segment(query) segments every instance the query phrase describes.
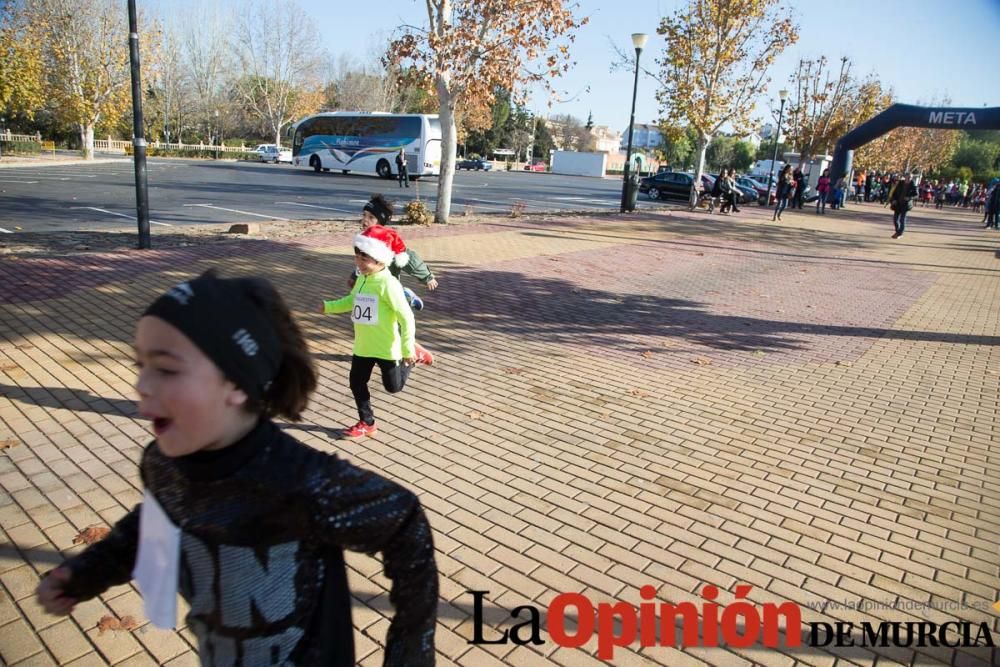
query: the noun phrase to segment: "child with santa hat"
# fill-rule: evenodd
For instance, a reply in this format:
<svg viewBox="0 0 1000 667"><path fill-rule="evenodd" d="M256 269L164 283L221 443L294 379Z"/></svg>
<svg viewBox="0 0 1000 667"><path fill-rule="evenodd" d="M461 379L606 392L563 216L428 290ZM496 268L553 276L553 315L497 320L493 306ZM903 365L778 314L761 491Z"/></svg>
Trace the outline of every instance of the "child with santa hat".
<svg viewBox="0 0 1000 667"><path fill-rule="evenodd" d="M398 266L405 266L409 260L403 241L393 229L375 224L356 236L354 242L355 264L359 275L349 294L341 299L324 301L322 312L326 314L351 313L355 334L350 379L350 386L358 408L359 422L342 434L348 439L374 435L377 430L368 384L375 366L379 365L384 388L391 393L398 393L405 386L411 367L418 363L429 365L433 364L433 355L415 341L415 323L413 313L400 283L387 268L394 263Z"/></svg>

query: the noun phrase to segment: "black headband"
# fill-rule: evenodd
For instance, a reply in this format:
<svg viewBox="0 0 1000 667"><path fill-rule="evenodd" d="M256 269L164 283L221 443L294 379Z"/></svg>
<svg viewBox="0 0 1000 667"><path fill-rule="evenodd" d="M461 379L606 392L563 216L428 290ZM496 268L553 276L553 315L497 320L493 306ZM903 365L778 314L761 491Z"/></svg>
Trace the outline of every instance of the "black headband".
<svg viewBox="0 0 1000 667"><path fill-rule="evenodd" d="M383 203L379 200L369 200L363 208L364 211L368 211L378 219L379 224L387 225L392 215L391 210Z"/></svg>
<svg viewBox="0 0 1000 667"><path fill-rule="evenodd" d="M239 279L223 279L212 276L205 275L175 286L160 297L145 311L144 316L155 316L177 328L220 368L226 377L244 391L252 401L261 400L277 373L282 359L280 342L264 312L246 295Z"/></svg>

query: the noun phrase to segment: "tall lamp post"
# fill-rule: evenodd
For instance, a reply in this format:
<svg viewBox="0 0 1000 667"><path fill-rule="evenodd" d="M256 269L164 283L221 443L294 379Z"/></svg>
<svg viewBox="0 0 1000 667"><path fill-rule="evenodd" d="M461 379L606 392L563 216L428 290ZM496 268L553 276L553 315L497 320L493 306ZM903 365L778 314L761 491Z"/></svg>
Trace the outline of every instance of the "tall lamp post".
<svg viewBox="0 0 1000 667"><path fill-rule="evenodd" d="M631 37L635 49L636 55L634 82L628 138L626 158L624 169L624 179L620 210L623 213L634 209L632 194L633 185L630 181L630 173L633 135L635 120L635 108L639 70L639 58L642 50L648 39L648 35L641 33L633 33Z"/></svg>
<svg viewBox="0 0 1000 667"><path fill-rule="evenodd" d="M215 142L216 146L215 151L215 159L218 160L221 140L221 128L219 118L220 116L219 109L214 110L215 126Z"/></svg>
<svg viewBox="0 0 1000 667"><path fill-rule="evenodd" d="M770 165L768 183L768 199L765 205L770 206L769 199L776 160L778 140L781 132L781 125L783 118L783 110L788 94L786 89L779 90L780 106L778 122L775 134L774 147L772 160ZM775 195L777 198L777 188L775 183Z"/></svg>

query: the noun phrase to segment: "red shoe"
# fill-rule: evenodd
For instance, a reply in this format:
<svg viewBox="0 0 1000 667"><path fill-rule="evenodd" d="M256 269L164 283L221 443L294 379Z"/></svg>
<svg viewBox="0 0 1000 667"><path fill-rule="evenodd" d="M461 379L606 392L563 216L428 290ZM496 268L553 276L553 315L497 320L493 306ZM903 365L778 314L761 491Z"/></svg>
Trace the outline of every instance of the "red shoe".
<svg viewBox="0 0 1000 667"><path fill-rule="evenodd" d="M415 352L415 356L417 363L424 364L430 366L434 364L434 355L418 343L414 343Z"/></svg>
<svg viewBox="0 0 1000 667"><path fill-rule="evenodd" d="M342 432L342 437L352 439L359 438L365 436L374 436L377 432L377 425L374 423L369 425L362 421L359 421L358 423Z"/></svg>

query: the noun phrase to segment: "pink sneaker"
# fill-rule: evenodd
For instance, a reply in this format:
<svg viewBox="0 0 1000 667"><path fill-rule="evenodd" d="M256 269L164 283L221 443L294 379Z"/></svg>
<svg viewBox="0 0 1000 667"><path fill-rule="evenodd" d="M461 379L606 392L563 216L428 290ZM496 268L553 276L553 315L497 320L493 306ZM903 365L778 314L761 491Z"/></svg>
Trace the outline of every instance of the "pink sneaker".
<svg viewBox="0 0 1000 667"><path fill-rule="evenodd" d="M369 425L362 421L360 421L350 428L343 431L342 436L343 438L354 439L366 436L374 436L377 432L377 425L374 423Z"/></svg>
<svg viewBox="0 0 1000 667"><path fill-rule="evenodd" d="M418 363L430 366L434 364L434 356L428 350L418 343L414 343L415 353L415 357Z"/></svg>

